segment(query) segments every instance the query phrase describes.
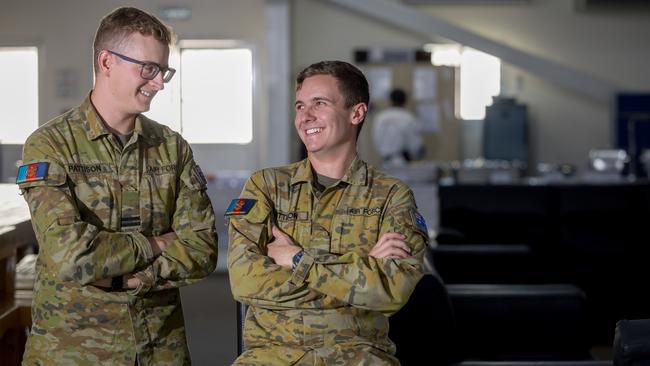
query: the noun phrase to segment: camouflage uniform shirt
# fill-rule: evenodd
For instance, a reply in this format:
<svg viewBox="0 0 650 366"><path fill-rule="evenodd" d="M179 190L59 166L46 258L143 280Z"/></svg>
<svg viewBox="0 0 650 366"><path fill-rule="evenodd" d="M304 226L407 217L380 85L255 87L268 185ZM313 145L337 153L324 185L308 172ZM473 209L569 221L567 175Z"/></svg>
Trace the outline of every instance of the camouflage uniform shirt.
<svg viewBox="0 0 650 366"><path fill-rule="evenodd" d="M412 192L405 184L376 170L357 158L340 182L316 195L311 165L308 160L279 168L266 169L253 174L244 187L241 199L255 200L255 204L244 214L230 215L228 265L232 292L236 300L250 305L245 322L244 333L247 350L236 362L243 364L288 365L297 361L333 364L354 359L358 350L364 349L378 357L369 359L371 364L398 364L394 358L395 346L388 338L388 316L400 309L405 304L422 274L423 255L427 241L426 227L417 212ZM305 252L295 270L277 265L266 253L266 246L272 239L271 225L276 225L291 237ZM372 258L367 255L382 235L388 232L397 232L405 235L413 256L404 260Z"/></svg>
<svg viewBox="0 0 650 366"><path fill-rule="evenodd" d="M186 342L182 309L178 287L196 282L214 271L217 256L213 209L206 193L205 181L194 161L190 147L177 133L141 115L137 116L133 135L123 148L117 137L109 132L87 97L81 106L73 109L42 126L29 137L24 146L23 163L47 165L47 174L39 179L19 184L31 211L32 223L40 246L32 312L33 325L29 337L23 363L27 365L135 365L136 359L139 365L181 365L190 363ZM143 282L136 290L112 291L91 285L95 281L125 274L134 274ZM155 257L146 237L159 235L174 231L178 237L160 256Z"/></svg>

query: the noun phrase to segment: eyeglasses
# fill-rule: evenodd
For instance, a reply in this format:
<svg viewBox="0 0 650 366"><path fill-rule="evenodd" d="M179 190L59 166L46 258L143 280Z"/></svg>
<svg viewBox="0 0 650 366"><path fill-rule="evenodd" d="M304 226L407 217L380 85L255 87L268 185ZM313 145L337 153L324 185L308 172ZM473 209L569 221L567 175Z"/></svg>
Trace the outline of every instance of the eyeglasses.
<svg viewBox="0 0 650 366"><path fill-rule="evenodd" d="M166 83L170 81L174 75L176 71L175 69L168 67L164 67L156 63L150 62L145 62L137 60L113 51L107 50L110 53L117 56L126 61L137 64L141 66L140 76L144 79L148 80L152 80L162 71L163 82Z"/></svg>

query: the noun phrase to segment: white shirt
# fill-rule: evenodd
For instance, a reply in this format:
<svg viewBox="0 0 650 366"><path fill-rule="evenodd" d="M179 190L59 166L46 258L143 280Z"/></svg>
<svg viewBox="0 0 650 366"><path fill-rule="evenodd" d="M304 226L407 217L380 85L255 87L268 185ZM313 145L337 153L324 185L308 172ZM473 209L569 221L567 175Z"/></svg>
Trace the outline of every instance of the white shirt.
<svg viewBox="0 0 650 366"><path fill-rule="evenodd" d="M421 128L419 123L413 114L404 108L398 107L391 107L378 113L373 122L372 132L374 145L384 160L384 164L399 165L404 165L406 161L403 156L403 152L407 152L412 156L416 156L422 150L423 140L421 134Z"/></svg>

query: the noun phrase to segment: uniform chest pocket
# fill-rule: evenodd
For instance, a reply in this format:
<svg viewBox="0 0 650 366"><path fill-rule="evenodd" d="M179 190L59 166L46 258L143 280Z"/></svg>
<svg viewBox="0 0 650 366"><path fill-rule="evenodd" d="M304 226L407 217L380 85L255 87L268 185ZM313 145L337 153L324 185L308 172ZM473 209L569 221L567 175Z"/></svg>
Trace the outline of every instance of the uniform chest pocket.
<svg viewBox="0 0 650 366"><path fill-rule="evenodd" d="M111 228L118 219L114 208L118 200L117 191L111 183L112 181L105 175L97 175L71 174L70 177L73 184L76 201L79 212L83 221L87 221L96 226Z"/></svg>
<svg viewBox="0 0 650 366"><path fill-rule="evenodd" d="M149 174L143 175L140 187L140 216L142 224L142 230L146 233L150 232L154 235L160 235L169 231L172 220L176 198L176 175L172 173L164 174Z"/></svg>
<svg viewBox="0 0 650 366"><path fill-rule="evenodd" d="M309 221L309 213L305 211L296 211L292 212L278 212L276 215L276 221L279 228L293 239L296 244L304 248L309 248L310 246L312 229L311 226L311 221Z"/></svg>
<svg viewBox="0 0 650 366"><path fill-rule="evenodd" d="M333 249L338 249L337 253L346 253L352 251L367 254L377 242L380 223L380 215L363 215L347 214L347 215L335 218L336 229L335 231L336 235L333 244L338 243L338 245L333 245Z"/></svg>

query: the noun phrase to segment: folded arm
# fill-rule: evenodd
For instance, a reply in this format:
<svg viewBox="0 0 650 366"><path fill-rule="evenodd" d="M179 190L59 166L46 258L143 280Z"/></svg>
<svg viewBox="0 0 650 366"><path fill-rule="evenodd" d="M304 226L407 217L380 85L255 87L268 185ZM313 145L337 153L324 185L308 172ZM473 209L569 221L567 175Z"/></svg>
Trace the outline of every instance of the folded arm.
<svg viewBox="0 0 650 366"><path fill-rule="evenodd" d="M111 232L102 229L99 224L83 220L79 210L63 165L57 158L57 154L47 141L36 136L29 138L25 145L23 160L25 164L47 164L47 173L42 179L20 183L19 187L23 193L30 209L33 227L39 243L40 257L46 271L55 274L61 281L75 281L84 286L102 278L108 278L133 272L137 268L147 266L154 258L154 253L148 239L142 234L133 232L129 233Z"/></svg>
<svg viewBox="0 0 650 366"><path fill-rule="evenodd" d="M351 252L340 255L330 254L315 256L305 253L296 270L296 285L307 283L310 288L358 308L379 311L389 314L396 312L406 303L415 286L423 274L423 258L427 240L426 230L416 222L418 215L412 194L408 188L400 187L390 198L381 223L378 241L368 255L357 252Z"/></svg>
<svg viewBox="0 0 650 366"><path fill-rule="evenodd" d="M217 257L217 238L214 213L212 206L206 191L206 184L197 167L188 146L184 155L186 158L182 165L180 184L176 198L172 220L172 231L170 236L156 238L163 241L164 250L150 265L133 275L140 282L130 282L138 285L132 290L132 294L137 295L152 291L156 291L188 285L196 282L212 273L216 267Z"/></svg>
<svg viewBox="0 0 650 366"><path fill-rule="evenodd" d="M267 254L267 246L272 239L273 211L273 205L266 188L263 175L259 173L252 176L247 182L241 194L242 199L255 200L255 204L246 215L234 215L229 218L229 239L228 266L231 288L234 298L238 301L271 309L291 309L315 307L310 301L324 297L320 294L308 288L305 284L296 286L292 280L294 274L291 269L277 264Z"/></svg>

